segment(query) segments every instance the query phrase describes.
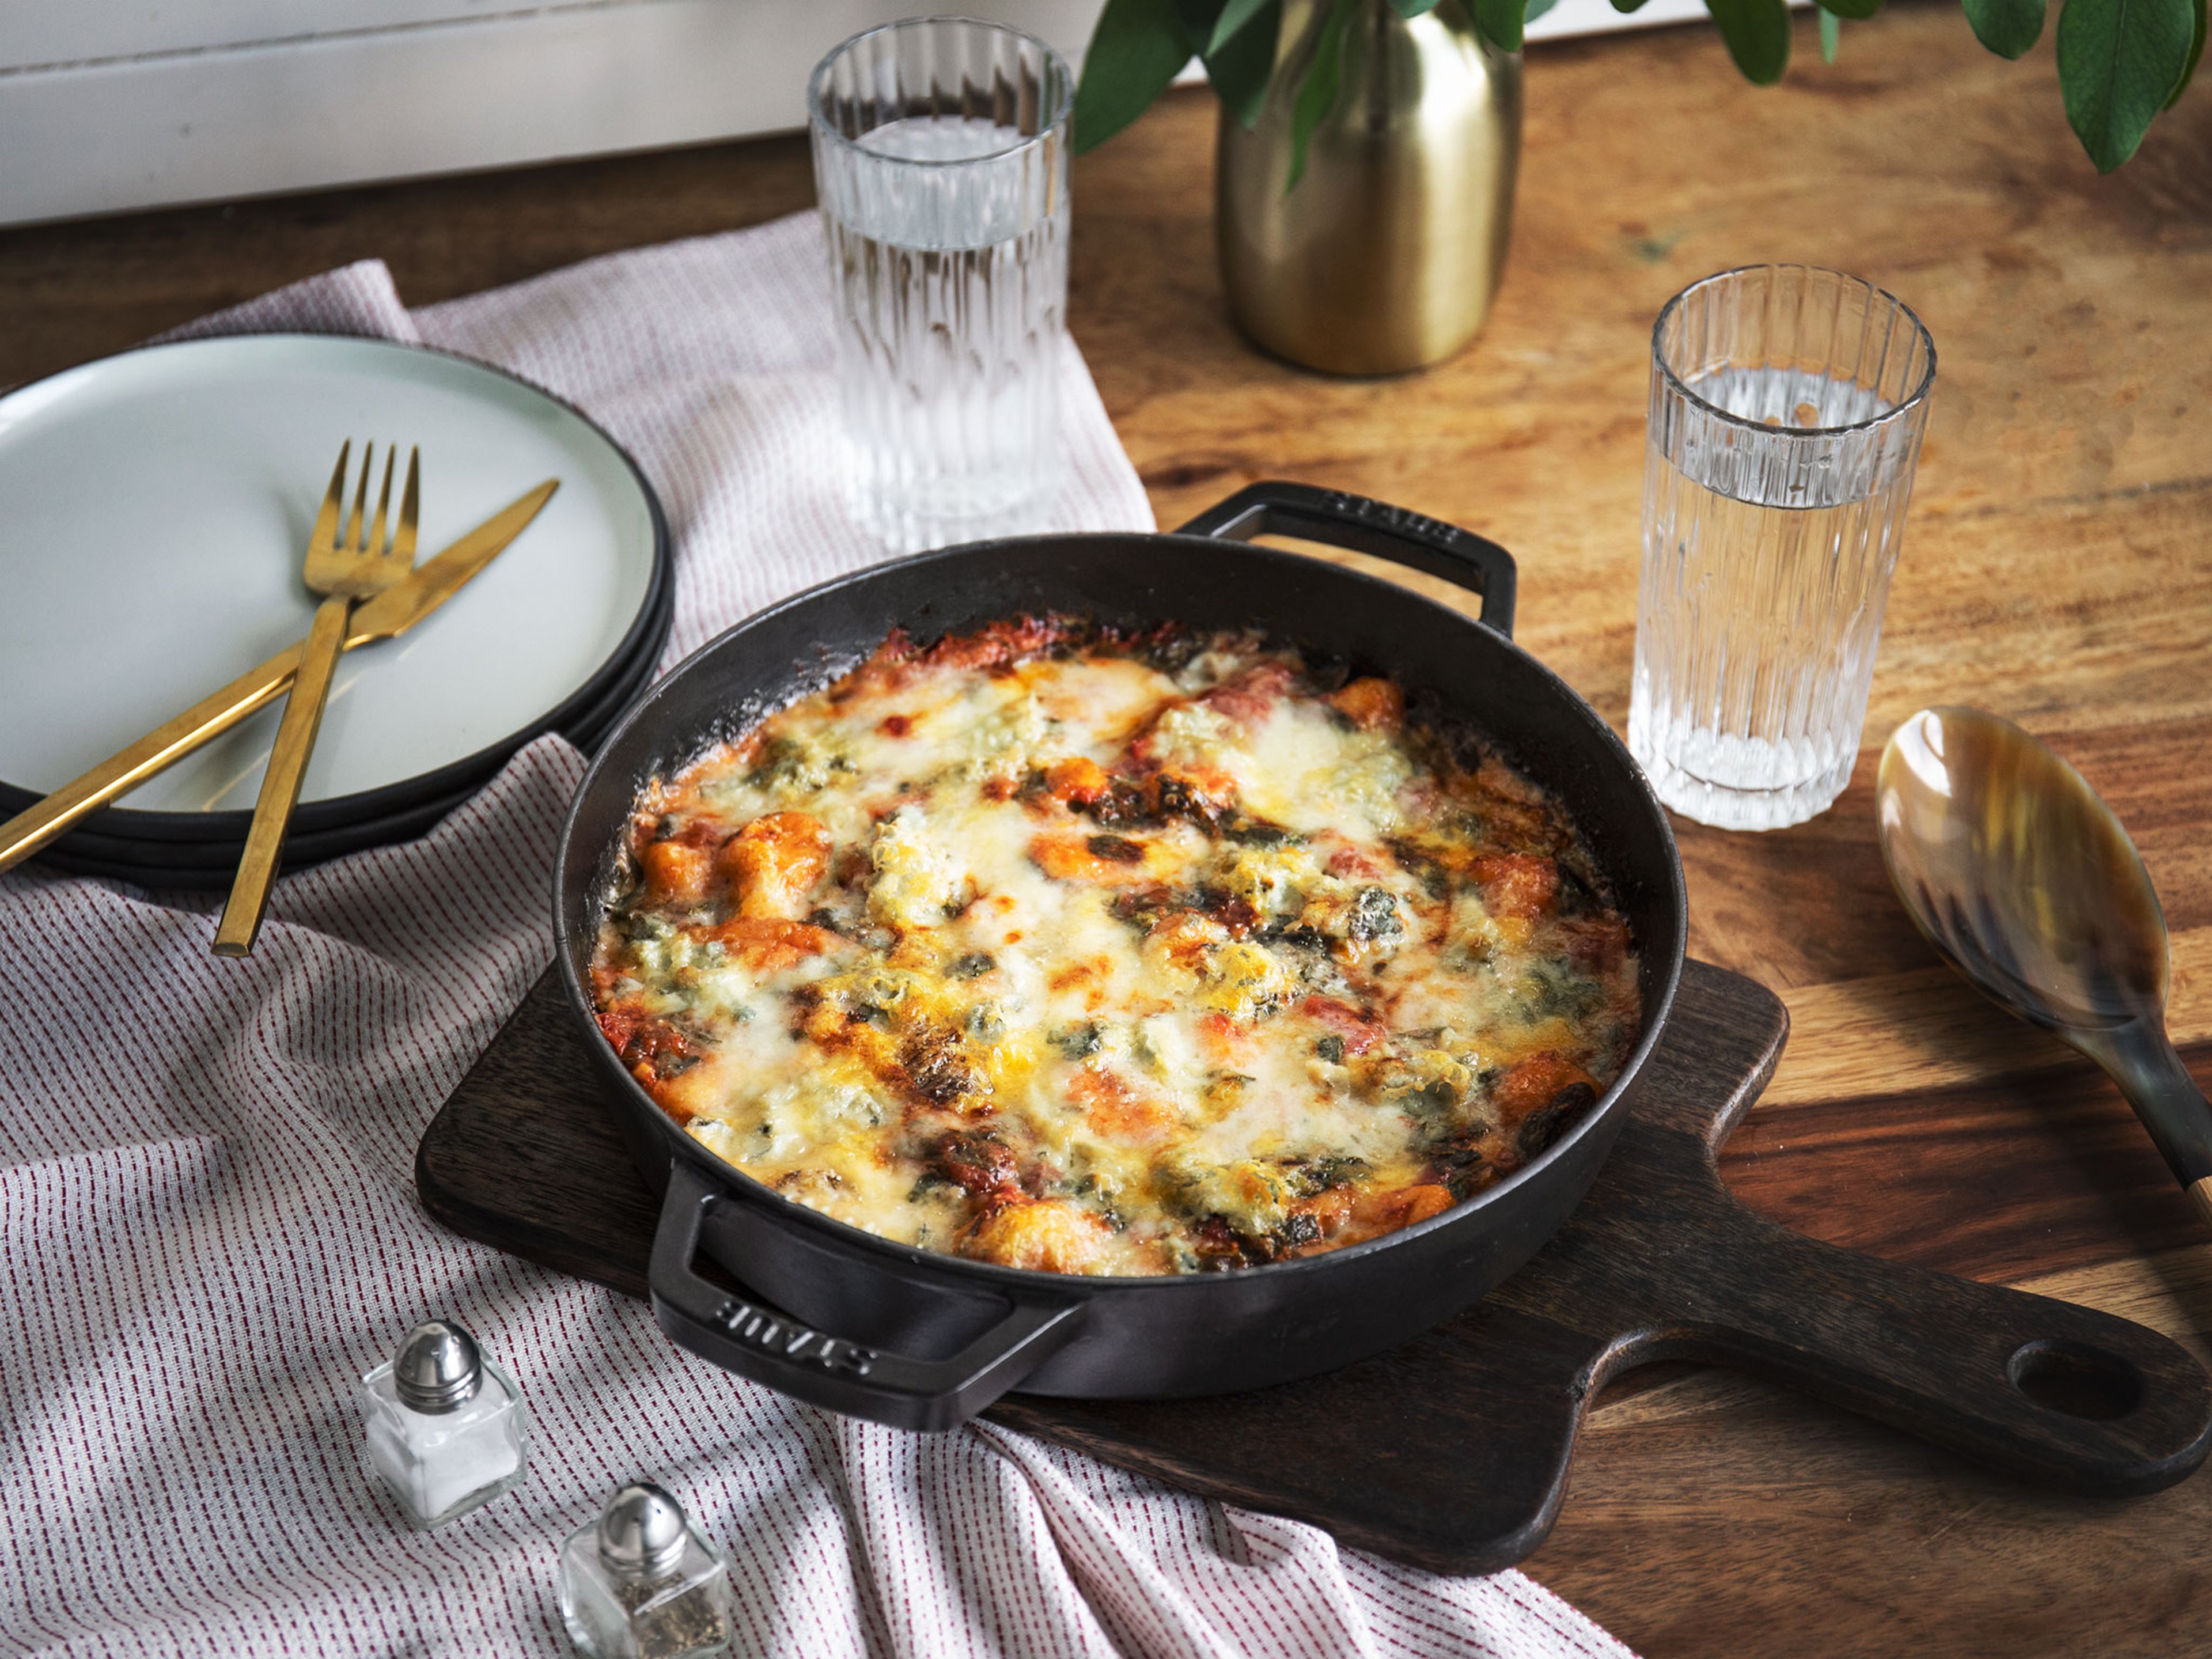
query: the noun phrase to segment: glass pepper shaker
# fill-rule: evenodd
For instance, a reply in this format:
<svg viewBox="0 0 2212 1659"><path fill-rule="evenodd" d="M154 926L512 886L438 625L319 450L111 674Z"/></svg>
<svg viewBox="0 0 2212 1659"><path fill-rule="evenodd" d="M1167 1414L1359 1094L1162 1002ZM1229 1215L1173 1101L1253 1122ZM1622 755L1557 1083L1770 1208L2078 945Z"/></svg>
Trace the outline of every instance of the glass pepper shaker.
<svg viewBox="0 0 2212 1659"><path fill-rule="evenodd" d="M417 1528L433 1528L451 1521L520 1484L526 1474L526 1425L520 1392L512 1377L485 1356L467 1331L451 1321L432 1320L410 1329L392 1360L362 1378L360 1389L369 1463Z"/></svg>
<svg viewBox="0 0 2212 1659"><path fill-rule="evenodd" d="M677 1500L657 1485L640 1482L625 1486L611 1498L602 1516L569 1536L561 1552L559 1599L564 1621L576 1644L593 1659L672 1659L719 1651L733 1636L728 1566L720 1551L696 1528Z"/></svg>

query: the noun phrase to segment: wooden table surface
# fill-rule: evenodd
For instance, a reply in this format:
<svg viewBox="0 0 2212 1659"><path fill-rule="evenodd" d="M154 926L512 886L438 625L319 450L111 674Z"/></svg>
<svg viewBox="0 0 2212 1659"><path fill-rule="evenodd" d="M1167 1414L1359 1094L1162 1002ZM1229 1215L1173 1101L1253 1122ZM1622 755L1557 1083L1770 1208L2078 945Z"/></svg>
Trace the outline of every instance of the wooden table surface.
<svg viewBox="0 0 2212 1659"><path fill-rule="evenodd" d="M1225 322L1212 256L1209 100L1181 92L1078 167L1071 323L1164 526L1256 477L1280 475L1377 495L1490 534L1522 560L1521 638L1618 723L1626 719L1632 646L1648 327L1669 293L1714 269L1775 258L1838 265L1875 279L1918 309L1939 343L1940 381L1865 729L1869 744L1924 703L1974 702L2044 732L2108 795L2148 858L2176 933L2174 1025L2202 1079L2212 1076L2212 86L2197 87L2119 175L2099 179L2064 127L2048 45L2013 65L1980 50L1955 6L1907 3L1844 31L1842 62L1822 68L1806 21L1787 87L1749 89L1704 27L1540 48L1529 63L1525 157L1509 274L1486 334L1457 361L1419 377L1330 382L1261 358ZM1845 800L1808 826L1757 837L1681 826L1697 955L1761 979L1790 1004L1796 1030L1776 1082L1729 1150L1729 1177L1759 1207L1828 1239L1970 1275L2023 1284L2131 1315L2204 1348L2212 1327L2212 1249L2117 1096L2062 1051L1979 1003L1934 961L1887 891L1872 837L1868 755ZM2212 1476L2133 1502L2055 1500L1770 1388L1702 1371L1617 1389L1588 1434L1563 1522L1528 1570L1648 1655L2201 1655L2212 1650ZM617 248L751 223L811 200L804 144L790 139L0 234L0 385L51 371L316 270L381 256L412 303L470 291Z"/></svg>

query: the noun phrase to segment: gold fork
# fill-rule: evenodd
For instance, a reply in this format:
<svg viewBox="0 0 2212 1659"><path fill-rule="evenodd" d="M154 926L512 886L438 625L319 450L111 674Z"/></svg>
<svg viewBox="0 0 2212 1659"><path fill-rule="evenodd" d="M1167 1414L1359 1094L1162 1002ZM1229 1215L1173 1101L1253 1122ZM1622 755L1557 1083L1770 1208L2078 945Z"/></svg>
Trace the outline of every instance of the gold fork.
<svg viewBox="0 0 2212 1659"><path fill-rule="evenodd" d="M310 538L303 570L307 587L323 597L307 641L259 793L244 854L212 947L217 955L240 957L249 954L257 937L354 606L405 577L413 565L419 504L419 450L411 450L397 529L388 546L386 534L397 447L388 453L373 526L364 522L374 444L367 444L351 514L342 525L350 441L343 448Z"/></svg>

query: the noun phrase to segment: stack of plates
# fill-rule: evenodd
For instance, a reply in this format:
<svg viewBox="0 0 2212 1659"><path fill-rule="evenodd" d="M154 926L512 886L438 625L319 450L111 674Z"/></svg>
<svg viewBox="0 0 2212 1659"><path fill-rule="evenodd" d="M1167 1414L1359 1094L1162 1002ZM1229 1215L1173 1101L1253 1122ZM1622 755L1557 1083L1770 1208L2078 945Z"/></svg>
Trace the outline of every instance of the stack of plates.
<svg viewBox="0 0 2212 1659"><path fill-rule="evenodd" d="M259 336L149 348L68 371L0 398L0 819L14 815L306 633L316 603L300 575L307 538L342 441L386 443L422 450L419 563L550 476L562 487L520 535L445 605L400 637L349 653L340 665L285 851L288 869L422 834L489 781L520 747L551 731L589 750L647 683L670 631L674 588L665 518L629 456L577 411L508 374L471 361L386 342L314 336ZM227 889L241 852L282 702L260 713L85 822L40 856L55 867L161 887Z"/></svg>

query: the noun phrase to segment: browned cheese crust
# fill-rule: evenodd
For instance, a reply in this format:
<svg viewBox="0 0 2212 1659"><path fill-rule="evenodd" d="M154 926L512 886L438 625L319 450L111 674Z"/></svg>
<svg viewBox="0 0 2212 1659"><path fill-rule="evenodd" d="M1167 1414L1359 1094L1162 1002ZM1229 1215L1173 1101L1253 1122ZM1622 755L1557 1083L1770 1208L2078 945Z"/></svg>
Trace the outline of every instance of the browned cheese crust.
<svg viewBox="0 0 2212 1659"><path fill-rule="evenodd" d="M1340 1248L1437 1215L1534 1158L1619 1074L1640 1019L1631 932L1560 810L1464 727L1423 718L1390 680L1335 671L1252 635L1161 629L1133 637L1061 618L1024 618L923 647L895 634L864 665L646 792L592 974L602 1030L633 1074L699 1143L783 1194L889 1238L1025 1269L1147 1275L1238 1267Z"/></svg>

